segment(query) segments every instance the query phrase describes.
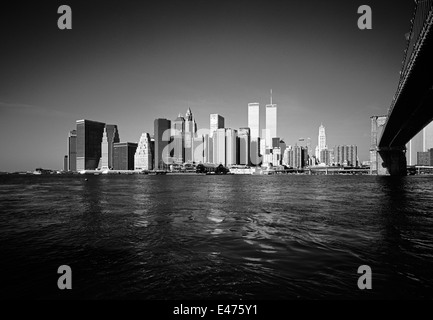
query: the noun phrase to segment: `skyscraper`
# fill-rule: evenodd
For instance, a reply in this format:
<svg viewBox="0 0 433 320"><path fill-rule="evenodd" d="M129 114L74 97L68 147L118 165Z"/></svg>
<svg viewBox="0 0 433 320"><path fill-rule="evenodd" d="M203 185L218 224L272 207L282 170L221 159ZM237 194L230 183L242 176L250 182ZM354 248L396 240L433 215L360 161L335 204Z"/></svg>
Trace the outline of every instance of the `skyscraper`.
<svg viewBox="0 0 433 320"><path fill-rule="evenodd" d="M260 136L260 112L259 103L249 103L248 106L248 126L250 129L251 141L257 141Z"/></svg>
<svg viewBox="0 0 433 320"><path fill-rule="evenodd" d="M134 170L153 170L153 145L151 141L149 133L142 133L134 157Z"/></svg>
<svg viewBox="0 0 433 320"><path fill-rule="evenodd" d="M237 130L232 129L228 128L227 130L226 128L226 166L229 166L238 164L237 157Z"/></svg>
<svg viewBox="0 0 433 320"><path fill-rule="evenodd" d="M224 128L224 117L218 114L210 114L210 127L209 136L212 137L213 137L213 132L218 129L223 128Z"/></svg>
<svg viewBox="0 0 433 320"><path fill-rule="evenodd" d="M108 162L109 162L108 159L108 140L107 136L106 127L104 129L102 141L101 146L101 161L100 165L101 169L105 170L110 168Z"/></svg>
<svg viewBox="0 0 433 320"><path fill-rule="evenodd" d="M266 138L265 136L266 142L266 148L269 149L273 149L272 146L272 138L278 137L277 136L277 105L272 103L272 91L271 89L270 104L266 105Z"/></svg>
<svg viewBox="0 0 433 320"><path fill-rule="evenodd" d="M221 164L226 167L226 129L224 128L219 128L221 129L217 129L214 133L213 140L213 153L214 163L218 165Z"/></svg>
<svg viewBox="0 0 433 320"><path fill-rule="evenodd" d="M96 169L99 163L101 156L101 145L102 139L105 123L87 120L76 120L77 130L77 136L76 140L77 144L76 154L77 162L76 160L77 165L76 169L77 171L86 170L92 170Z"/></svg>
<svg viewBox="0 0 433 320"><path fill-rule="evenodd" d="M77 132L76 130L72 130L69 134L68 141L68 171L72 171L73 172L77 171Z"/></svg>
<svg viewBox="0 0 433 320"><path fill-rule="evenodd" d="M238 146L239 164L242 165L250 165L250 144L251 146L250 139L250 128L240 128L238 132Z"/></svg>
<svg viewBox="0 0 433 320"><path fill-rule="evenodd" d="M177 118L173 121L173 136L174 150L173 159L176 163L180 163L181 164L184 162L185 158L185 139L184 141L185 135L185 119L179 114Z"/></svg>
<svg viewBox="0 0 433 320"><path fill-rule="evenodd" d="M190 108L188 108L185 118L185 133L184 138L185 136L185 148L184 146L185 152L185 158L184 162L193 162L193 156L194 152L193 147L193 141L195 137L197 130L197 125L196 123L193 115Z"/></svg>
<svg viewBox="0 0 433 320"><path fill-rule="evenodd" d="M319 128L318 143L319 147L319 151L326 149L326 135L325 128L322 123Z"/></svg>
<svg viewBox="0 0 433 320"><path fill-rule="evenodd" d="M136 151L137 147L137 143L123 142L125 143L114 143L113 148L113 164L114 170L134 170L134 158Z"/></svg>
<svg viewBox="0 0 433 320"><path fill-rule="evenodd" d="M165 167L168 162L170 154L169 148L168 146L170 142L171 128L171 121L166 119L155 119L154 124L154 147L155 151L154 158L154 168L161 169Z"/></svg>
<svg viewBox="0 0 433 320"><path fill-rule="evenodd" d="M117 125L109 124L108 123L105 127L106 132L107 136L108 148L108 166L109 168L113 168L113 144L115 143L119 143L120 141L118 129Z"/></svg>

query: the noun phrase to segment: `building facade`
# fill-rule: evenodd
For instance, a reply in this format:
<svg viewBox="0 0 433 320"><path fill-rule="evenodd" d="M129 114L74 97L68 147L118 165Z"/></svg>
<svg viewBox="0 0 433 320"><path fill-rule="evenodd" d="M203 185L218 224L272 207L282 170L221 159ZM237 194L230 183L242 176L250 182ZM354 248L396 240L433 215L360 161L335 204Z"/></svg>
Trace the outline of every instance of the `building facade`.
<svg viewBox="0 0 433 320"><path fill-rule="evenodd" d="M135 165L134 164L134 158L138 144L136 143L125 142L121 143L114 143L113 148L113 170L134 170Z"/></svg>
<svg viewBox="0 0 433 320"><path fill-rule="evenodd" d="M77 130L73 130L69 132L68 143L68 166L67 171L69 171L73 172L77 171Z"/></svg>
<svg viewBox="0 0 433 320"><path fill-rule="evenodd" d="M169 145L171 137L171 122L170 120L158 118L154 122L154 163L153 167L156 169L162 169L166 167L169 162L170 154Z"/></svg>
<svg viewBox="0 0 433 320"><path fill-rule="evenodd" d="M76 171L87 170L95 170L98 166L99 162L101 158L101 148L102 138L105 126L105 123L98 122L89 120L77 120L76 123L77 127L76 132L77 132L76 143Z"/></svg>
<svg viewBox="0 0 433 320"><path fill-rule="evenodd" d="M213 152L214 164L218 164L217 165L221 164L226 167L226 129L224 128L220 128L215 131L213 137Z"/></svg>
<svg viewBox="0 0 433 320"><path fill-rule="evenodd" d="M227 130L226 128L226 166L231 166L236 165L238 164L237 141L238 135L237 130L232 129L228 128Z"/></svg>
<svg viewBox="0 0 433 320"><path fill-rule="evenodd" d="M358 166L358 159L357 146L355 145L339 145L334 148L334 155L336 164L342 166L349 166L354 167Z"/></svg>
<svg viewBox="0 0 433 320"><path fill-rule="evenodd" d="M134 170L140 171L143 170L153 170L153 152L154 154L153 145L149 133L142 133L139 141L137 147L134 157Z"/></svg>
<svg viewBox="0 0 433 320"><path fill-rule="evenodd" d="M183 164L185 159L185 119L179 114L177 118L172 122L173 126L172 134L173 136L173 160L174 162L179 164Z"/></svg>
<svg viewBox="0 0 433 320"><path fill-rule="evenodd" d="M240 128L238 131L238 150L239 160L238 164L243 165L249 165L251 164L250 157L250 149L251 145L250 132L250 128Z"/></svg>
<svg viewBox="0 0 433 320"><path fill-rule="evenodd" d="M265 137L266 143L266 149L273 149L272 143L272 139L276 137L277 137L277 105L273 104L272 97L272 89L271 91L270 104L266 105L266 116L265 120L266 126L265 125L266 133Z"/></svg>

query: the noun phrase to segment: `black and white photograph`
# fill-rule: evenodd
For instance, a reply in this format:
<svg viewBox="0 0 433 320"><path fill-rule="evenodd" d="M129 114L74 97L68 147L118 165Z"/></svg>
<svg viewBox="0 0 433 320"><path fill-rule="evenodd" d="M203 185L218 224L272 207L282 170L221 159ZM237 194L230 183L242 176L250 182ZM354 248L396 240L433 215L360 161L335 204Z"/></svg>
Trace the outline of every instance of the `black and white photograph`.
<svg viewBox="0 0 433 320"><path fill-rule="evenodd" d="M266 317L265 300L277 303L318 300L433 300L433 0L368 1L352 0L340 1L261 0L107 1L48 1L2 2L0 14L0 300L140 300L151 308L154 301L164 315L176 319L252 317Z"/></svg>

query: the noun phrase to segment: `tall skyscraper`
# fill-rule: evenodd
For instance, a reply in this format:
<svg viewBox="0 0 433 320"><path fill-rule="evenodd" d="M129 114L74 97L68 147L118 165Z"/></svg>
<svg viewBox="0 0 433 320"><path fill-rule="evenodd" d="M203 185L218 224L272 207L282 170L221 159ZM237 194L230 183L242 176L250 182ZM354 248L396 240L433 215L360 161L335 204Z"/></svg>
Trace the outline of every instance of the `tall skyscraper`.
<svg viewBox="0 0 433 320"><path fill-rule="evenodd" d="M225 124L224 117L218 114L210 114L210 127L209 136L212 137L213 137L213 132L217 130L217 129L224 128Z"/></svg>
<svg viewBox="0 0 433 320"><path fill-rule="evenodd" d="M250 129L251 141L257 141L260 136L260 112L259 103L249 103L248 106L248 126Z"/></svg>
<svg viewBox="0 0 433 320"><path fill-rule="evenodd" d="M214 133L213 140L213 153L214 163L218 165L221 164L226 167L226 129L224 128L219 128L221 129L217 129Z"/></svg>
<svg viewBox="0 0 433 320"><path fill-rule="evenodd" d="M155 151L154 158L154 168L161 169L165 168L169 161L170 151L168 146L170 142L171 130L171 121L166 119L155 119L154 124L154 147Z"/></svg>
<svg viewBox="0 0 433 320"><path fill-rule="evenodd" d="M134 158L136 151L137 147L137 143L123 142L125 143L114 143L113 148L113 164L114 170L134 170Z"/></svg>
<svg viewBox="0 0 433 320"><path fill-rule="evenodd" d="M269 149L273 149L272 146L272 138L278 137L277 136L277 105L272 103L272 89L271 91L270 100L270 104L266 105L266 138L265 136L266 142L266 148Z"/></svg>
<svg viewBox="0 0 433 320"><path fill-rule="evenodd" d="M226 130L226 166L230 166L238 164L237 157L238 156L237 151L237 130L236 130L228 128Z"/></svg>
<svg viewBox="0 0 433 320"><path fill-rule="evenodd" d="M238 151L239 159L238 163L241 165L250 165L250 147L251 143L250 138L250 128L240 128L238 132Z"/></svg>
<svg viewBox="0 0 433 320"><path fill-rule="evenodd" d="M105 127L106 132L107 136L108 150L108 168L113 168L113 144L115 143L119 143L120 141L118 129L117 125L109 124L108 123Z"/></svg>
<svg viewBox="0 0 433 320"><path fill-rule="evenodd" d="M326 135L325 128L322 123L319 128L318 143L319 148L319 152L327 148L326 141Z"/></svg>
<svg viewBox="0 0 433 320"><path fill-rule="evenodd" d="M134 157L134 170L153 170L153 155L154 151L153 149L153 145L151 141L149 133L142 133Z"/></svg>
<svg viewBox="0 0 433 320"><path fill-rule="evenodd" d="M101 160L100 167L102 170L109 169L109 160L108 149L109 149L108 145L108 141L106 127L104 129L102 141L101 146Z"/></svg>
<svg viewBox="0 0 433 320"><path fill-rule="evenodd" d="M190 108L188 108L185 118L185 151L185 162L193 162L193 157L194 153L193 146L193 141L196 135L197 129L197 125L196 123L193 115Z"/></svg>
<svg viewBox="0 0 433 320"><path fill-rule="evenodd" d="M77 130L77 136L76 140L77 144L76 154L77 162L76 160L77 165L76 169L77 171L86 170L93 170L97 168L101 157L101 145L102 139L105 123L98 122L89 120L76 120Z"/></svg>
<svg viewBox="0 0 433 320"><path fill-rule="evenodd" d="M77 171L77 132L76 130L72 130L69 134L68 141L68 171L72 171L73 172Z"/></svg>
<svg viewBox="0 0 433 320"><path fill-rule="evenodd" d="M173 137L174 149L173 160L177 163L181 164L184 162L185 158L185 139L184 141L185 135L185 119L179 114L177 118L173 121Z"/></svg>

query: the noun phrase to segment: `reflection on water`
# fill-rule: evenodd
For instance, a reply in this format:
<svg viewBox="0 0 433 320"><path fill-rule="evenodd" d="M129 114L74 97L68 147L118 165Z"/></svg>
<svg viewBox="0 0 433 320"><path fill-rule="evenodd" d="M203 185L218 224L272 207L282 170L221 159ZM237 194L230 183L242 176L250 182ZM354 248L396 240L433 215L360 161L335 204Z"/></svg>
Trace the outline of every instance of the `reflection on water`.
<svg viewBox="0 0 433 320"><path fill-rule="evenodd" d="M0 242L2 246L2 295L10 297L57 298L56 271L61 264L70 264L74 273L74 289L70 295L81 298L114 298L170 299L217 298L240 299L355 298L433 298L433 177L307 176L165 176L114 176L77 176L0 176ZM373 290L366 292L357 288L358 266L368 264L373 269Z"/></svg>

